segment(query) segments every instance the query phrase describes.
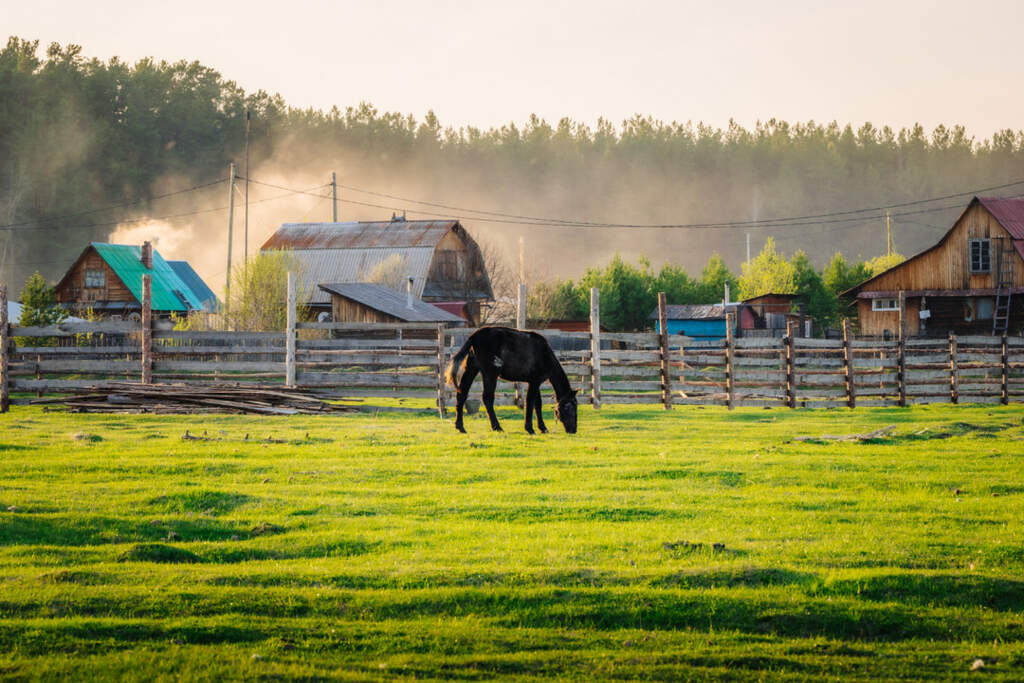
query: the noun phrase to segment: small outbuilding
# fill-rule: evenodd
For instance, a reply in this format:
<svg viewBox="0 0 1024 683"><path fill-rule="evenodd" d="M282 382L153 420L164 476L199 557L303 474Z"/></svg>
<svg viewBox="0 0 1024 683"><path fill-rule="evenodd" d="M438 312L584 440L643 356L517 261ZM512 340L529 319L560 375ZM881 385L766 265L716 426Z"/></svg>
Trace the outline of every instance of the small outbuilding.
<svg viewBox="0 0 1024 683"><path fill-rule="evenodd" d="M319 285L320 290L330 295L332 310L332 321L339 322L385 323L413 322L418 323L437 323L449 326L461 326L466 323L462 317L416 298L411 290L404 294L385 285L368 283L330 283Z"/></svg>
<svg viewBox="0 0 1024 683"><path fill-rule="evenodd" d="M735 334L742 325L744 316L750 317L749 310L742 304L735 303L725 304L718 304L670 305L666 307L668 333L672 335L681 335L690 337L697 341L716 341L726 337L726 312L738 312ZM649 316L655 323L655 329L660 333L660 325L657 307Z"/></svg>

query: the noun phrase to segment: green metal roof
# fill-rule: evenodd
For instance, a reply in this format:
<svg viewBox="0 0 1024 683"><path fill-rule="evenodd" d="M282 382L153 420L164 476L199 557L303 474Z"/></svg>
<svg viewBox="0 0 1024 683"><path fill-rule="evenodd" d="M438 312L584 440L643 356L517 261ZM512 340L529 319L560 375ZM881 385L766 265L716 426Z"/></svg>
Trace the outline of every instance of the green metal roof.
<svg viewBox="0 0 1024 683"><path fill-rule="evenodd" d="M192 309L202 309L202 303L186 284L180 279L157 251L153 248L151 269L145 268L141 261L141 246L123 245L93 242L91 245L114 271L139 302L142 302L142 275L147 274L151 275L151 305L153 310L166 311L186 311Z"/></svg>

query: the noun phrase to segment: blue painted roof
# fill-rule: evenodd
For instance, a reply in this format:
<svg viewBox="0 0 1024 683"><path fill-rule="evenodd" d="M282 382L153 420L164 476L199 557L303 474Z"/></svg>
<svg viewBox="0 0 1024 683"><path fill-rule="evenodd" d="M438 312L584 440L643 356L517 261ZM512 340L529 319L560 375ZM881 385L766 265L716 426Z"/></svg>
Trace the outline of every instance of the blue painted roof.
<svg viewBox="0 0 1024 683"><path fill-rule="evenodd" d="M201 302L188 286L184 283L155 249L152 250L152 268L147 269L141 262L141 247L133 245L122 245L94 242L90 244L114 271L138 301L142 301L142 274L151 274L151 293L152 309L160 311L184 311L203 308Z"/></svg>
<svg viewBox="0 0 1024 683"><path fill-rule="evenodd" d="M175 273L189 288L196 297L202 304L203 309L209 311L213 311L217 310L219 303L216 295L207 285L191 266L187 261L167 261L168 264Z"/></svg>

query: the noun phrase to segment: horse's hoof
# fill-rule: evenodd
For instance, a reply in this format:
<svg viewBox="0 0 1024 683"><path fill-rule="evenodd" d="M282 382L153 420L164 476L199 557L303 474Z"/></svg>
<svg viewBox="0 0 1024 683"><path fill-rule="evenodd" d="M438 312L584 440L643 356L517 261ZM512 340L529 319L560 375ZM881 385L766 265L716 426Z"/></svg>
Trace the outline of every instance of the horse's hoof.
<svg viewBox="0 0 1024 683"><path fill-rule="evenodd" d="M528 435L535 435L535 433L533 429L527 429L525 430Z"/></svg>
<svg viewBox="0 0 1024 683"><path fill-rule="evenodd" d="M549 433L547 432L549 431L545 428L540 428L539 431L543 434Z"/></svg>
<svg viewBox="0 0 1024 683"><path fill-rule="evenodd" d="M464 434L467 433L463 426L456 426L457 431Z"/></svg>

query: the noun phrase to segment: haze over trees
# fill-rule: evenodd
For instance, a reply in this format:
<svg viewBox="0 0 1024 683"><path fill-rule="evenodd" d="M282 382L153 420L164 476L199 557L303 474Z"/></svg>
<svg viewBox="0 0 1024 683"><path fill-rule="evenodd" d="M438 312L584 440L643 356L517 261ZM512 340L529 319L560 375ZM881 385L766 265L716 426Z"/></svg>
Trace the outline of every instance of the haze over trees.
<svg viewBox="0 0 1024 683"><path fill-rule="evenodd" d="M620 223L682 223L736 221L827 213L922 199L1002 184L1024 178L1024 131L1003 130L979 142L958 126L893 130L885 126L767 120L750 129L733 124L721 130L698 123L663 122L639 115L617 124L603 119L592 126L566 119L553 123L536 118L491 129L446 127L431 111L422 118L377 110L370 104L320 111L290 108L280 97L261 91L248 93L213 69L195 62L101 60L83 55L79 46L52 44L41 54L38 42L12 37L0 52L0 225L0 279L17 286L36 270L53 281L90 240L105 240L120 222L142 216L195 215L166 221L187 226L189 253L171 255L223 264L226 223L224 183L198 193L167 194L225 177L228 160L241 161L247 109L251 111L251 177L272 175L293 188L315 179L325 183L333 169L345 185L450 205L513 214ZM588 228L520 225L507 219L342 190L343 201L378 205L344 204L344 218L378 219L394 208L408 208L410 218L456 215L476 234L514 254L519 235L525 235L530 264L560 278L587 279L587 267L602 267L615 252L630 262L647 253L666 281L682 276L664 264L698 273L716 250L735 273L744 257L744 232L750 232L756 252L772 237L781 255L801 250L820 269L840 250L853 263L885 252L885 225L877 219L741 230ZM935 204L945 210L894 219L898 251L909 255L935 242L970 197ZM277 225L254 210L253 233L266 235ZM206 272L199 270L215 285L224 275ZM1001 193L1024 192L1024 183ZM681 118L700 114L681 110Z"/></svg>

